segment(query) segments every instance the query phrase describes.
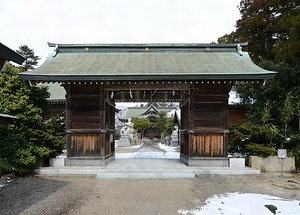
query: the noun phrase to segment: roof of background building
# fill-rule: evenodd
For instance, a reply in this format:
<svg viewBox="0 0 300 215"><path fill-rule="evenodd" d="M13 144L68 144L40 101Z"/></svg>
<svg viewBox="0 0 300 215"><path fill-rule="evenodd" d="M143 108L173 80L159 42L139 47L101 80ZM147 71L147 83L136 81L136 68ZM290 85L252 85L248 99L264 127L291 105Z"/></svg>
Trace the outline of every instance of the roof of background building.
<svg viewBox="0 0 300 215"><path fill-rule="evenodd" d="M25 58L20 55L14 51L4 45L5 44L0 43L0 70L1 70L6 61L12 61L16 63L21 64L25 61ZM11 115L0 113L0 122L5 122L10 120L17 119L17 117Z"/></svg>
<svg viewBox="0 0 300 215"><path fill-rule="evenodd" d="M25 58L16 52L5 46L4 44L0 43L0 59L3 59L8 61L12 61L16 63L21 64L25 61Z"/></svg>
<svg viewBox="0 0 300 215"><path fill-rule="evenodd" d="M2 118L6 118L17 119L17 117L7 114L0 113L0 117Z"/></svg>
<svg viewBox="0 0 300 215"><path fill-rule="evenodd" d="M59 86L61 85L57 83L48 83L46 84L38 84L38 86L43 86L48 88L48 92L50 93L50 97L48 99L49 102L65 102L66 100L66 92L63 86Z"/></svg>
<svg viewBox="0 0 300 215"><path fill-rule="evenodd" d="M162 112L160 111L168 113L177 109L174 107L156 107L152 104L149 105L147 107L147 105L140 107L128 107L127 112L126 110L126 115L119 118L120 121L126 121L130 118L135 117L141 117L143 118L148 117L147 112L152 109L158 110L157 111L157 113Z"/></svg>
<svg viewBox="0 0 300 215"><path fill-rule="evenodd" d="M16 119L19 119L15 116L14 116L7 114L0 113L0 123L6 123Z"/></svg>
<svg viewBox="0 0 300 215"><path fill-rule="evenodd" d="M43 82L83 81L90 81L131 80L215 80L254 80L269 79L274 77L277 72L267 71L255 65L250 58L247 52L242 52L240 44L55 44L49 43L49 47L55 47L55 52L53 56L48 58L43 65L32 71L20 74L23 79Z"/></svg>

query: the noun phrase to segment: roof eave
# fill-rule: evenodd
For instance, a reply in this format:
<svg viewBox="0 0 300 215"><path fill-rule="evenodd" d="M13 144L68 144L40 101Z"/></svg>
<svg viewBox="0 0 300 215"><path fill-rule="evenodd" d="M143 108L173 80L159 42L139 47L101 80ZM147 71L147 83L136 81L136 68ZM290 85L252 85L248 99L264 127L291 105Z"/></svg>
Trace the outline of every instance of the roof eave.
<svg viewBox="0 0 300 215"><path fill-rule="evenodd" d="M12 50L6 46L4 44L0 43L0 57L6 60L15 62L16 63L20 65L25 61L25 58L16 52Z"/></svg>
<svg viewBox="0 0 300 215"><path fill-rule="evenodd" d="M66 101L66 99L59 99L49 98L46 100L50 103L65 103Z"/></svg>
<svg viewBox="0 0 300 215"><path fill-rule="evenodd" d="M270 72L266 73L255 73L243 74L200 74L188 75L182 74L174 75L176 74L168 75L156 75L158 74L152 75L51 75L40 75L25 73L20 74L20 77L25 80L35 81L40 82L54 82L77 81L153 81L178 81L183 80L187 81L196 80L258 80L273 79L278 72Z"/></svg>
<svg viewBox="0 0 300 215"><path fill-rule="evenodd" d="M0 118L7 119L18 119L18 117L7 114L4 114L0 113Z"/></svg>

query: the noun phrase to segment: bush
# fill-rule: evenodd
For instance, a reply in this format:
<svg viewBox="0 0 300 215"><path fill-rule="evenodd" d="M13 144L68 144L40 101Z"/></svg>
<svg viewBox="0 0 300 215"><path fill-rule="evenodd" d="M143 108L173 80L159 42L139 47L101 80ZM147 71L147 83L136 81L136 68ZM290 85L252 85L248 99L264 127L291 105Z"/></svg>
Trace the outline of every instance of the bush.
<svg viewBox="0 0 300 215"><path fill-rule="evenodd" d="M287 141L286 145L287 149L291 150L290 151L290 155L295 157L295 164L297 169L300 169L300 134L295 135L291 136L290 140L288 141Z"/></svg>
<svg viewBox="0 0 300 215"><path fill-rule="evenodd" d="M34 148L30 143L26 141L26 139L22 133L17 130L14 126L10 125L0 125L0 146L1 150L0 155L1 161L0 166L3 173L13 171L18 172L22 174L30 171L35 165L36 157L29 152Z"/></svg>
<svg viewBox="0 0 300 215"><path fill-rule="evenodd" d="M60 121L55 120L52 122L44 123L39 125L37 128L19 127L15 125L11 124L4 125L0 125L0 168L3 173L13 171L22 174L31 172L35 168L38 159L44 159L46 160L57 155L61 153L65 145L64 133L63 126ZM58 123L61 127L57 126ZM60 134L63 133L63 136Z"/></svg>
<svg viewBox="0 0 300 215"><path fill-rule="evenodd" d="M298 170L300 169L300 146L297 147L292 149L290 154L295 157L295 165Z"/></svg>
<svg viewBox="0 0 300 215"><path fill-rule="evenodd" d="M1 173L4 172L8 172L13 171L13 170L10 164L7 160L6 158L1 158L0 156L0 175L1 177Z"/></svg>
<svg viewBox="0 0 300 215"><path fill-rule="evenodd" d="M255 155L264 157L276 154L276 148L283 142L283 138L276 132L274 132L274 127L270 124L265 125L261 125L249 123L244 123L237 125L230 125L229 142L229 153L238 153L242 155Z"/></svg>
<svg viewBox="0 0 300 215"><path fill-rule="evenodd" d="M253 143L255 144L250 144L246 145L246 148L250 155L254 155L262 157L264 157L264 158L269 156L276 155L276 151L275 147L265 146L261 144L257 144Z"/></svg>

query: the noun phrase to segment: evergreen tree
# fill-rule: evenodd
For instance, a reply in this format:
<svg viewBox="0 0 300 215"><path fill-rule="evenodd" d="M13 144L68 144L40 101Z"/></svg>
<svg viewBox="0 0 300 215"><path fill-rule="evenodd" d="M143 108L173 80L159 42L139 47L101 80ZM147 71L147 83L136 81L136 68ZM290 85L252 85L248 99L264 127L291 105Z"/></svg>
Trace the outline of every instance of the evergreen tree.
<svg viewBox="0 0 300 215"><path fill-rule="evenodd" d="M20 80L19 73L24 70L21 68L16 68L10 65L0 72L0 113L6 113L17 117L18 119L11 123L0 126L0 168L2 172L9 171L14 171L20 173L26 173L31 171L35 166L39 158L40 159L46 159L55 156L61 152L65 143L63 131L64 131L64 124L61 118L55 118L46 122L43 121L43 115L47 106L47 99L50 96L45 87L30 86L27 81Z"/></svg>
<svg viewBox="0 0 300 215"><path fill-rule="evenodd" d="M260 66L266 69L279 72L274 80L268 80L264 85L260 84L237 84L237 90L241 97L243 102L250 110L252 114L250 117L253 122L262 123L262 113L267 102L269 102L271 118L273 119L273 124L285 131L286 120L282 115L282 111L285 106L285 101L289 93L291 99L292 109L297 109L296 103L300 101L300 21L300 2L297 0L276 0L272 1L264 0L241 0L239 8L241 15L241 19L237 21L236 30L229 35L225 34L224 36L219 38L219 42L243 42L248 41L249 45L248 49L254 62ZM298 130L298 124L297 111L293 111L291 118L288 122L291 132L297 128Z"/></svg>
<svg viewBox="0 0 300 215"><path fill-rule="evenodd" d="M170 136L173 130L173 117L168 117L166 112L162 111L161 110L156 118L156 120L154 125L154 129L155 128L159 129L163 136Z"/></svg>
<svg viewBox="0 0 300 215"><path fill-rule="evenodd" d="M30 48L26 45L21 45L18 50L15 51L25 58L25 60L22 66L24 69L24 71L33 70L37 65L39 60L40 60L39 56L35 56L33 49Z"/></svg>
<svg viewBox="0 0 300 215"><path fill-rule="evenodd" d="M273 80L268 80L263 84L237 84L236 88L241 98L244 105L249 108L250 112L249 118L250 122L260 125L266 124L268 120L276 132L283 137L298 138L295 134L299 133L300 129L299 104L300 100L300 0L241 0L239 7L241 19L236 22L236 30L230 34L226 34L218 39L219 43L230 43L249 42L247 50L254 62L265 69L278 72ZM293 145L296 141L291 140L290 142L286 141L285 146L292 151L295 156L300 156L300 145ZM300 157L296 157L297 161L300 168Z"/></svg>
<svg viewBox="0 0 300 215"><path fill-rule="evenodd" d="M149 118L133 117L132 121L134 124L134 129L139 133L140 133L145 130L145 129L150 128L150 122Z"/></svg>

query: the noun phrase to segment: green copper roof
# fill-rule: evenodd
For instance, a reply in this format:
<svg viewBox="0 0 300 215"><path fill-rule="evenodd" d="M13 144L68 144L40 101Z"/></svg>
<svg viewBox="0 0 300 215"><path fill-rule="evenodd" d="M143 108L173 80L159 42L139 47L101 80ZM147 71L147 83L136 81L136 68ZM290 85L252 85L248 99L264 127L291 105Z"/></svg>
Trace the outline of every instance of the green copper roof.
<svg viewBox="0 0 300 215"><path fill-rule="evenodd" d="M117 44L113 45L107 44L54 44L50 43L49 47L55 47L55 52L52 57L48 58L43 65L32 71L20 74L22 78L27 80L44 81L83 81L130 80L216 80L252 80L269 79L274 77L276 73L262 69L254 64L247 53L241 51L240 45L236 44Z"/></svg>
<svg viewBox="0 0 300 215"><path fill-rule="evenodd" d="M119 118L119 120L123 121L127 121L129 118L136 117L147 117L147 116L146 112L153 108L157 110L157 112L164 112L168 113L177 109L174 107L155 107L151 104L150 106L136 107L128 107L127 111L125 116Z"/></svg>
<svg viewBox="0 0 300 215"><path fill-rule="evenodd" d="M61 85L57 83L40 83L42 84L38 84L38 86L42 86L47 87L49 94L50 92L50 96L47 100L50 102L65 102L66 100L66 92L63 86L59 86Z"/></svg>

